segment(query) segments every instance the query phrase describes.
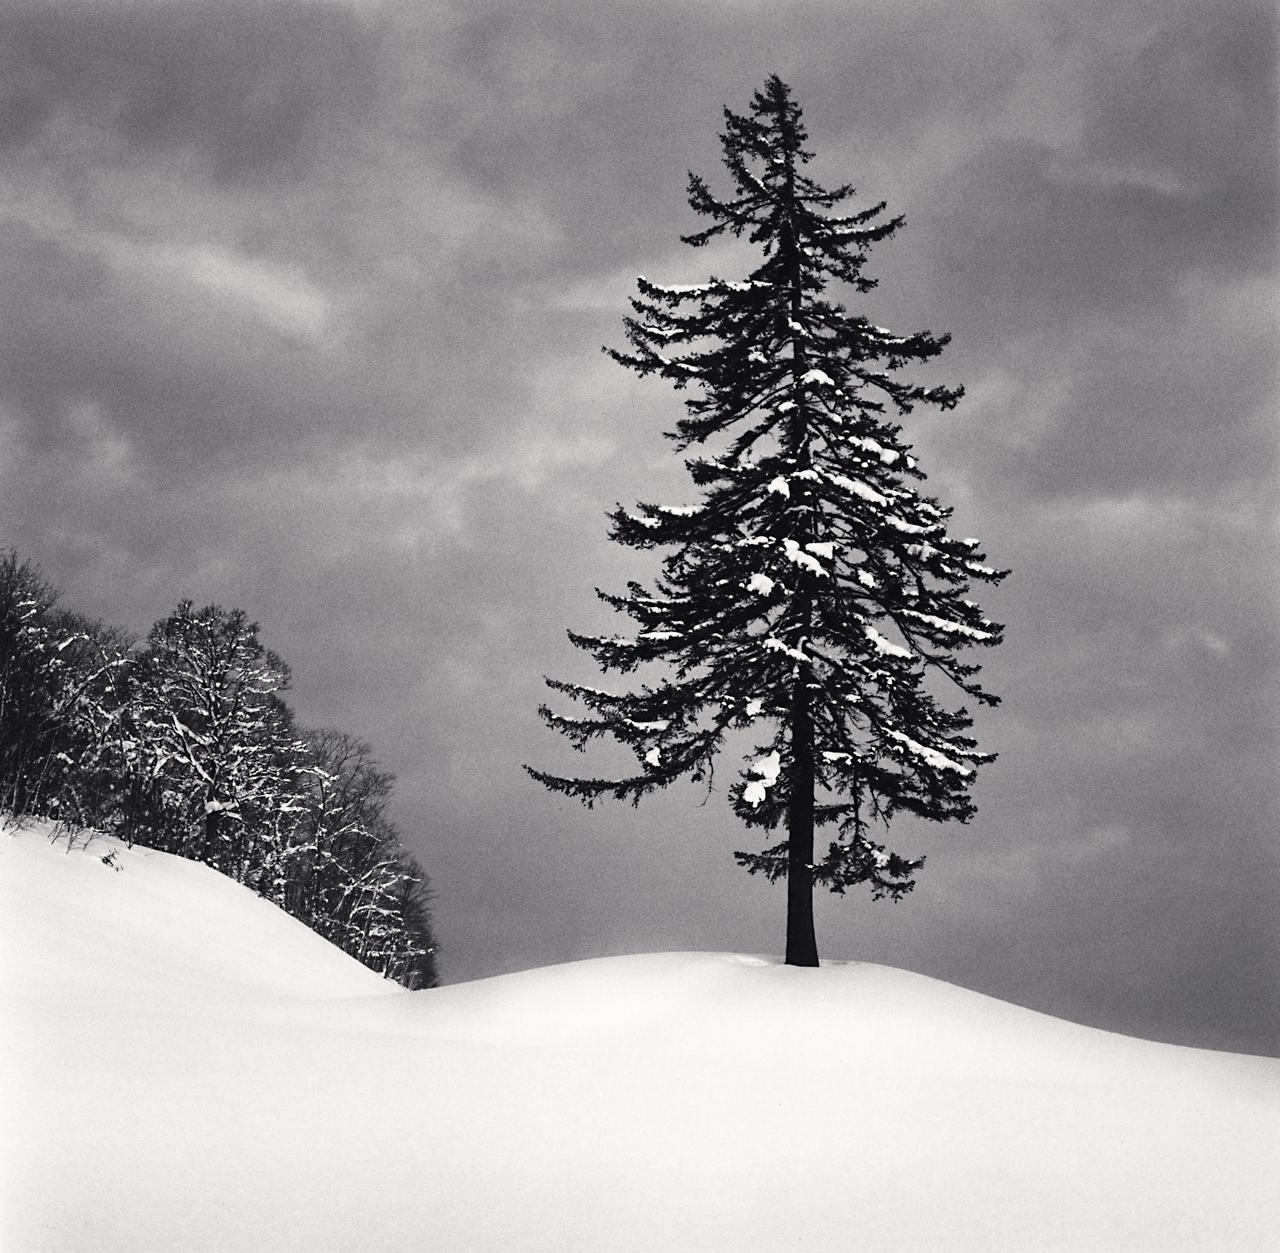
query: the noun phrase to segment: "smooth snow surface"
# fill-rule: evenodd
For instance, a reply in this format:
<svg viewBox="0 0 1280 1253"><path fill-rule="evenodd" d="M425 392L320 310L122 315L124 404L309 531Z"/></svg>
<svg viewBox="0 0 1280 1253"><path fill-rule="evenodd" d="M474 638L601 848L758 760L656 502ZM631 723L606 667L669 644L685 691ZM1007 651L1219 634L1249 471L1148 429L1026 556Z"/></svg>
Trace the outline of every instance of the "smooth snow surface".
<svg viewBox="0 0 1280 1253"><path fill-rule="evenodd" d="M241 887L196 864L100 838L70 853L41 830L0 830L4 1085L1 1248L26 1253L196 1252L457 1253L761 1253L792 1251L1251 1251L1275 1250L1280 1223L1280 1062L1146 1043L1073 1025L904 971L850 962L807 971L738 955L672 954L593 960L418 993L398 992Z"/></svg>

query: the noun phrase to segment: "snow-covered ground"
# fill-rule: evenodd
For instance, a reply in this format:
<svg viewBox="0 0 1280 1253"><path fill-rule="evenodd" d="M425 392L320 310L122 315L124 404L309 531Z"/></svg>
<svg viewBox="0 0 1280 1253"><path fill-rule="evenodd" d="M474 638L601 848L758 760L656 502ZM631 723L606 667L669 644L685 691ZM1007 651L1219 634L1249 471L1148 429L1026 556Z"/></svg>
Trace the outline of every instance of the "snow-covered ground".
<svg viewBox="0 0 1280 1253"><path fill-rule="evenodd" d="M394 989L249 892L201 866L99 837L70 853L43 829L0 830L0 958L4 1062L0 1247L13 1253L145 1251L539 1253L839 1251L1272 1251L1280 1246L1280 1062L1138 1041L1066 1023L901 970L849 962L809 972L734 954L668 954L589 961L412 994Z"/></svg>

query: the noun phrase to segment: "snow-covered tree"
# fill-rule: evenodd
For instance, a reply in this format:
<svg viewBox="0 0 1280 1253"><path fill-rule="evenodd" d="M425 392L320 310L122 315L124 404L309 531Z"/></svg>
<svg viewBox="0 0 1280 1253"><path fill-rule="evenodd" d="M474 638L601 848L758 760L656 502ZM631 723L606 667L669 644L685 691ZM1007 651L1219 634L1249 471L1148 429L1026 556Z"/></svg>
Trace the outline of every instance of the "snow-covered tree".
<svg viewBox="0 0 1280 1253"><path fill-rule="evenodd" d="M601 797L633 800L684 776L705 781L728 734L748 731L758 740L729 796L734 811L747 826L783 830L786 838L760 851L734 854L746 870L788 880L786 961L817 965L812 906L815 882L838 893L864 882L875 897L898 898L912 888L921 860L891 852L872 833L900 812L932 820L966 820L975 812L969 794L978 763L991 760L968 735L970 713L944 704L926 678L938 674L975 701L994 705L959 650L998 643L1001 631L967 595L971 581L997 582L1004 574L985 565L977 541L948 535L949 510L916 488L923 475L894 419L923 404L952 409L962 389L910 382L899 372L938 355L949 338L922 331L899 336L831 299L831 287L862 296L875 285L863 272L868 247L893 235L902 223L880 204L849 215L831 212L854 193L848 185L826 190L803 172L810 159L800 110L785 83L773 75L744 116L726 110L722 152L734 189L722 200L698 176L689 176L689 204L710 223L684 240L697 248L728 234L759 246L760 264L743 279L710 278L695 286L660 286L641 277L626 328L631 351L606 350L623 366L693 391L671 437L701 493L695 503L615 509L611 537L630 548L666 548L661 575L650 588L632 581L623 595L597 594L639 627L629 637L569 635L607 671L630 672L645 663L664 663L675 673L621 692L548 679L549 687L583 703L585 717L539 711L580 750L595 737L610 736L635 753L639 768L621 777L582 779L529 769L545 786L591 804ZM825 852L815 853L815 827L835 827Z"/></svg>
<svg viewBox="0 0 1280 1253"><path fill-rule="evenodd" d="M34 813L84 825L96 824L114 808L116 788L111 730L115 709L113 690L115 675L125 662L126 643L122 635L57 606L57 594L34 566L12 551L0 557L0 808L15 813Z"/></svg>
<svg viewBox="0 0 1280 1253"><path fill-rule="evenodd" d="M198 610L184 600L175 612L152 627L144 650L135 658L129 675L130 770L152 802L153 818L164 830L140 834L142 841L203 861L273 897L281 894L286 871L280 863L290 851L290 832L301 806L297 776L304 767L304 746L293 730L291 713L278 694L288 686L288 667L260 643L257 627L240 611L211 606Z"/></svg>
<svg viewBox="0 0 1280 1253"><path fill-rule="evenodd" d="M411 990L433 987L439 982L435 959L436 947L430 909L432 894L426 873L413 857L401 855L400 874L394 891L395 925L390 944L384 948L382 971L385 975Z"/></svg>
<svg viewBox="0 0 1280 1253"><path fill-rule="evenodd" d="M11 551L0 558L0 807L15 813L44 813L43 803L47 798L46 781L66 737L65 718L61 712L72 680L59 633L53 627L55 594L31 564Z"/></svg>
<svg viewBox="0 0 1280 1253"><path fill-rule="evenodd" d="M239 610L195 609L188 600L153 627L142 650L133 650L123 633L57 607L57 595L33 565L12 552L0 555L0 812L47 816L201 861L258 891L369 967L411 989L437 982L428 879L385 814L394 777L376 768L369 745L339 731L299 732L283 698L289 675L284 662L260 643L257 627Z"/></svg>
<svg viewBox="0 0 1280 1253"><path fill-rule="evenodd" d="M377 769L368 744L337 729L305 730L306 770L301 778L305 799L293 836L293 869L284 903L286 908L340 947L351 947L350 909L356 885L368 863L376 857L383 840L376 830L391 792L393 776Z"/></svg>
<svg viewBox="0 0 1280 1253"><path fill-rule="evenodd" d="M435 948L428 907L430 895L427 877L419 865L404 853L398 832L386 815L394 777L376 767L370 745L339 730L327 729L306 732L307 752L305 803L294 832L285 907L323 936L371 968L411 988L435 985Z"/></svg>

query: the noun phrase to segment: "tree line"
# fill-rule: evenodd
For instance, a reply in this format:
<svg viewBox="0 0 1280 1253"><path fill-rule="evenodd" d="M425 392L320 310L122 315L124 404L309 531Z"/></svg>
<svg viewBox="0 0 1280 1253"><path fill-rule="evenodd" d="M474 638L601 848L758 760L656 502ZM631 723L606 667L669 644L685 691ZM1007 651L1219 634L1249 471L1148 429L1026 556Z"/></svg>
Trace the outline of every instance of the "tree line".
<svg viewBox="0 0 1280 1253"><path fill-rule="evenodd" d="M244 611L182 602L138 644L122 632L59 606L57 593L33 564L12 551L0 557L0 811L49 818L206 863L270 900L370 968L412 989L437 983L427 876L405 849L387 813L394 777L377 768L369 744L338 730L301 728L281 694L289 687L289 667L262 643Z"/></svg>

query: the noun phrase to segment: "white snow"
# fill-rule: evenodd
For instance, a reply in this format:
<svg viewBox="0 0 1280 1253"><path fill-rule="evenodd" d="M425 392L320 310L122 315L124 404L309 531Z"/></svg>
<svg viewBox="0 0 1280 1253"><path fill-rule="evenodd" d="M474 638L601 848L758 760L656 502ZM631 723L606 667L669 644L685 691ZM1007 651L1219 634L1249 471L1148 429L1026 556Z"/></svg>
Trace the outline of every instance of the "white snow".
<svg viewBox="0 0 1280 1253"><path fill-rule="evenodd" d="M978 640L984 640L992 638L991 632L978 629L962 623L913 610L904 610L910 617L916 620L921 621L944 631L969 637Z"/></svg>
<svg viewBox="0 0 1280 1253"><path fill-rule="evenodd" d="M786 498L790 498L790 488L787 480L784 476L778 475L766 485L766 492L778 494Z"/></svg>
<svg viewBox="0 0 1280 1253"><path fill-rule="evenodd" d="M835 484L871 503L884 506L890 503L888 498L861 480L852 478L836 473L828 473L829 480Z"/></svg>
<svg viewBox="0 0 1280 1253"><path fill-rule="evenodd" d="M783 540L784 554L789 561L798 566L811 569L814 573L825 576L828 572L812 554L802 549L799 543L793 539L788 538Z"/></svg>
<svg viewBox="0 0 1280 1253"><path fill-rule="evenodd" d="M889 525L900 532L905 534L920 535L929 533L929 527L909 523L893 514L887 514L884 519Z"/></svg>
<svg viewBox="0 0 1280 1253"><path fill-rule="evenodd" d="M944 769L967 777L973 773L971 769L960 764L936 749L921 744L902 732L892 730L888 733L892 739L904 745L911 754L918 757L937 769Z"/></svg>
<svg viewBox="0 0 1280 1253"><path fill-rule="evenodd" d="M70 854L39 831L0 830L0 1146L3 1150L0 1247L22 1253L405 1253L722 1253L857 1250L861 1253L1098 1253L1264 1253L1280 1226L1280 1062L1144 1042L1070 1024L902 970L850 961L797 970L757 956L673 953L585 961L413 994L397 991L249 892L196 864L100 838Z"/></svg>
<svg viewBox="0 0 1280 1253"><path fill-rule="evenodd" d="M783 641L775 637L767 637L763 642L763 648L767 651L774 651L783 653L800 662L808 662L812 659L802 650L790 647Z"/></svg>
<svg viewBox="0 0 1280 1253"><path fill-rule="evenodd" d="M749 780L743 792L743 800L754 807L765 801L769 788L776 784L781 768L781 761L777 750L751 761L749 769L758 777Z"/></svg>
<svg viewBox="0 0 1280 1253"><path fill-rule="evenodd" d="M747 585L748 589L764 596L770 596L775 586L775 581L765 574L757 572L752 575Z"/></svg>
<svg viewBox="0 0 1280 1253"><path fill-rule="evenodd" d="M883 654L905 658L909 658L914 655L910 650L894 643L881 634L875 627L869 624L864 624L864 634L877 650Z"/></svg>
<svg viewBox="0 0 1280 1253"><path fill-rule="evenodd" d="M713 289L713 284L671 284L667 285L652 283L648 284L656 291L673 295L705 294ZM639 282L648 283L644 276L637 276Z"/></svg>
<svg viewBox="0 0 1280 1253"><path fill-rule="evenodd" d="M850 438L850 442L856 446L877 456L883 464L890 465L897 461L899 455L896 451L886 448L873 438L856 436Z"/></svg>

